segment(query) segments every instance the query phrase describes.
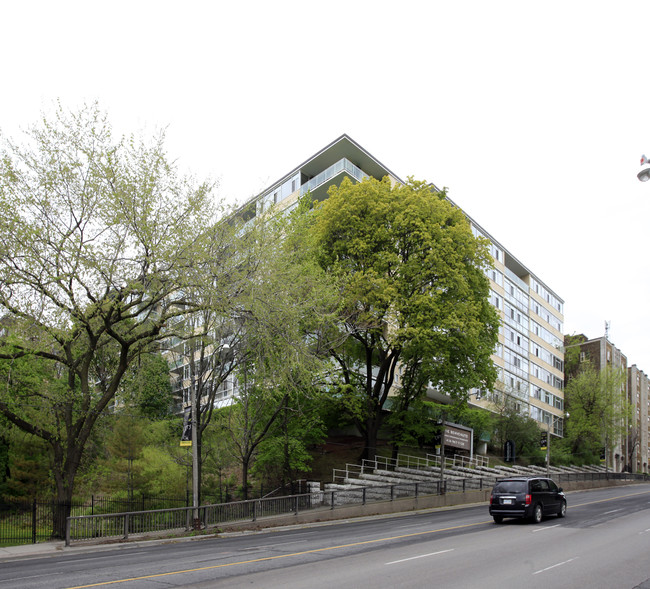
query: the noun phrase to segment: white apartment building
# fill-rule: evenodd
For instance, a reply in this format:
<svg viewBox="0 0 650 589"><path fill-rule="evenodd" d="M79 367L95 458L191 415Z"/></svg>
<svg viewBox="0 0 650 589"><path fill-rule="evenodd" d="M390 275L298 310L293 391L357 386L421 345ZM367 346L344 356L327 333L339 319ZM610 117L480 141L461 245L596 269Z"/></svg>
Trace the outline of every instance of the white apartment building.
<svg viewBox="0 0 650 589"><path fill-rule="evenodd" d="M473 220L468 216L475 234L484 236L490 241L495 267L489 273L491 288L491 302L500 312L503 322L500 332L498 348L492 356L499 372L500 386L493 393L499 401L506 395L516 404L519 410L548 427L555 435L562 436L564 428L563 364L563 301L556 293ZM286 210L296 205L300 197L309 191L314 200L325 200L329 186L339 185L346 176L357 182L367 176L380 179L387 175L396 183L403 181L347 135L342 135L243 205L238 212L245 220L251 220L276 205ZM474 405L490 408L491 396L476 392L469 401ZM229 395L236 394L236 387L230 387L224 394Z"/></svg>
<svg viewBox="0 0 650 589"><path fill-rule="evenodd" d="M497 389L487 398L478 390L471 398L470 403L487 408L491 402L502 403L509 398L521 412L546 425L553 434L563 437L564 427L564 392L563 311L564 301L538 277L473 220L468 216L475 235L481 235L490 241L494 267L488 271L491 288L491 301L500 313L502 320L499 336L499 343L493 357L499 373Z"/></svg>

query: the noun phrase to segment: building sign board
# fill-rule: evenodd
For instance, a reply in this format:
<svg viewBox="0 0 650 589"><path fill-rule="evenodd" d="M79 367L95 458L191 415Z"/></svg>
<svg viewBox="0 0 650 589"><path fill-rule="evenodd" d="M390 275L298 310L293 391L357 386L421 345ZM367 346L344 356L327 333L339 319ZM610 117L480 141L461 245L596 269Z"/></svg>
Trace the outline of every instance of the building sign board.
<svg viewBox="0 0 650 589"><path fill-rule="evenodd" d="M463 429L446 424L444 432L444 446L458 448L472 452L472 430L467 429Z"/></svg>

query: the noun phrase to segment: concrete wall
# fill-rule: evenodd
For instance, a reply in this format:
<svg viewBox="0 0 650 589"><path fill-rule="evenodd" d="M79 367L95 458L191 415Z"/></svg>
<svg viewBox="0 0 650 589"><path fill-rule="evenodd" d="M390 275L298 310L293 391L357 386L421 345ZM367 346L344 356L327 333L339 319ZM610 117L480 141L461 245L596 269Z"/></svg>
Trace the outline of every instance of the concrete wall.
<svg viewBox="0 0 650 589"><path fill-rule="evenodd" d="M467 504L476 504L485 503L487 519L487 508L491 489L446 494L421 496L417 498L402 498L391 501L375 502L364 505L352 505L348 504L331 508L323 507L291 515L277 517L261 518L254 522L242 522L234 524L227 524L218 527L218 531L256 530L272 527L349 519L359 517L390 514L436 508L450 507ZM568 482L560 485L566 492L596 488L618 486L633 484L628 481L620 480Z"/></svg>

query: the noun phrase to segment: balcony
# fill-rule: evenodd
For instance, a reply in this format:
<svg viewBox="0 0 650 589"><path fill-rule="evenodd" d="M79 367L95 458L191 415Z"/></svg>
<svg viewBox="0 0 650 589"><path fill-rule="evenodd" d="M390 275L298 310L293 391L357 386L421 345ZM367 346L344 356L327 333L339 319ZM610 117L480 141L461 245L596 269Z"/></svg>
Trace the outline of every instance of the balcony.
<svg viewBox="0 0 650 589"><path fill-rule="evenodd" d="M340 182L332 182L337 176L345 174L359 181L368 176L358 167L351 162L347 158L343 158L327 168L312 178L300 187L300 197L308 192L314 193L320 187L326 184L325 188L334 183L339 184Z"/></svg>

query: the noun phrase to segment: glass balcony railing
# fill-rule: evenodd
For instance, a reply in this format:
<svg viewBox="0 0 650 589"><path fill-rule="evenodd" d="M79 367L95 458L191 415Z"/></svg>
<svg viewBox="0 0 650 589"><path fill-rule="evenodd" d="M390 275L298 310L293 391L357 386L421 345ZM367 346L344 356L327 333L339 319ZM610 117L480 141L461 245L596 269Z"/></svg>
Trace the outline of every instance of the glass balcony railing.
<svg viewBox="0 0 650 589"><path fill-rule="evenodd" d="M345 158L343 158L311 179L300 187L300 194L301 196L312 190L313 190L322 185L344 171L357 180L359 181L368 176L362 170Z"/></svg>

